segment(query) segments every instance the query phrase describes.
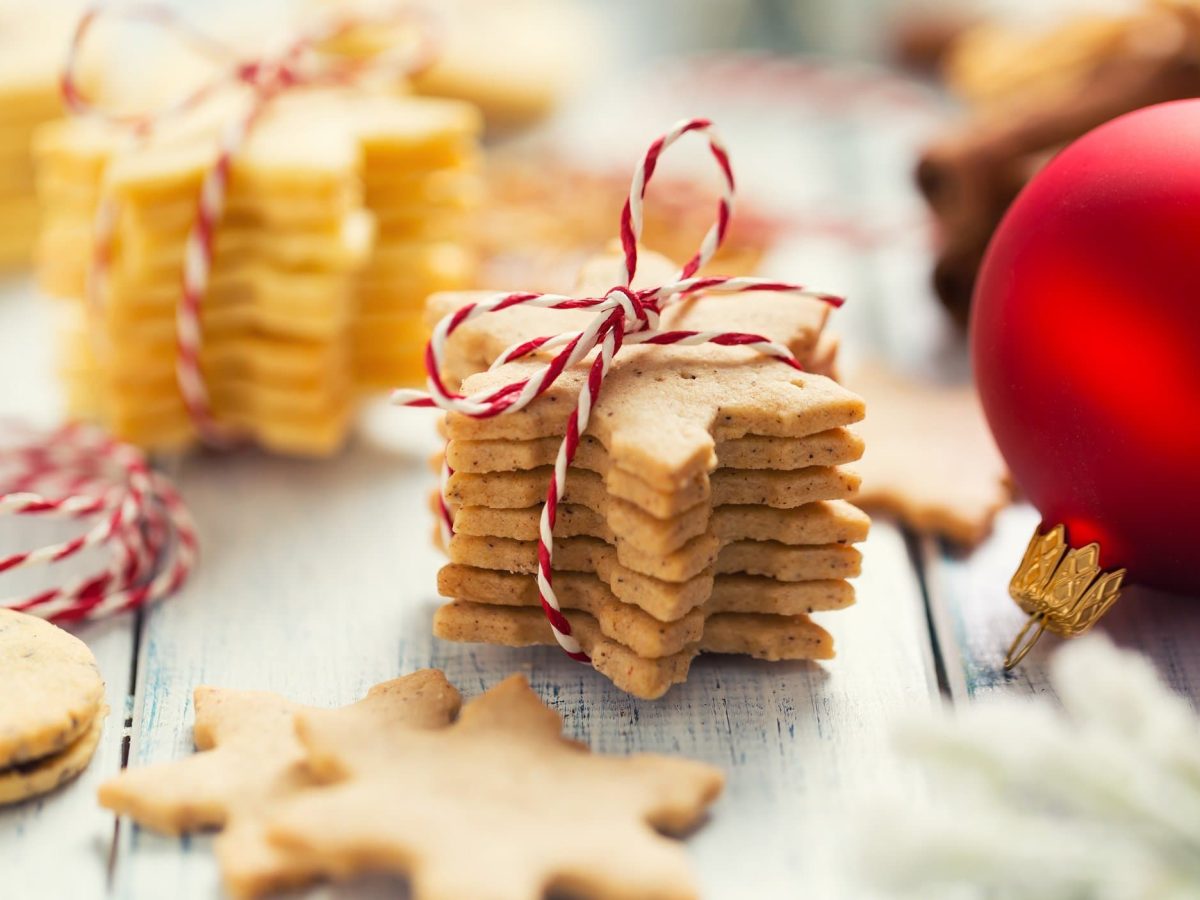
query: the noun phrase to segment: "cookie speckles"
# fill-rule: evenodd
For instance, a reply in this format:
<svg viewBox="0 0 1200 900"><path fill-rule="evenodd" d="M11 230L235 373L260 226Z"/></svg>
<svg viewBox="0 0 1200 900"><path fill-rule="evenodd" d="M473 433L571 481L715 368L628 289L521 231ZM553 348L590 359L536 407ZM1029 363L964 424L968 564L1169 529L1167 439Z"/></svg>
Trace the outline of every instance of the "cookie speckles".
<svg viewBox="0 0 1200 900"><path fill-rule="evenodd" d="M55 753L34 759L0 770L0 804L14 803L45 794L70 781L87 767L103 732L103 724L108 711L106 707L101 706L80 736Z"/></svg>
<svg viewBox="0 0 1200 900"><path fill-rule="evenodd" d="M0 683L5 687L0 693L0 770L60 753L83 737L96 720L103 701L103 683L90 650L74 636L39 618L9 610L0 610Z"/></svg>

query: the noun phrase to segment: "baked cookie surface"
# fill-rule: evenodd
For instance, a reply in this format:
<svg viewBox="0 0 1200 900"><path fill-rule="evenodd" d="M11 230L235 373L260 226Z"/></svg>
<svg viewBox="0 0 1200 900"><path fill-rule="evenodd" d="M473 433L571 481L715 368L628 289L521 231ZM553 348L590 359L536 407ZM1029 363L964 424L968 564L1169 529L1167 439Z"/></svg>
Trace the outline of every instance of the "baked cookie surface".
<svg viewBox="0 0 1200 900"><path fill-rule="evenodd" d="M83 734L61 751L8 768L0 771L0 805L12 804L48 793L81 773L89 765L103 732L103 724L107 714L107 707L101 707L89 723Z"/></svg>
<svg viewBox="0 0 1200 900"><path fill-rule="evenodd" d="M39 618L0 608L0 716L0 771L62 752L72 747L98 725L103 698L104 684L93 655L84 643L69 633Z"/></svg>

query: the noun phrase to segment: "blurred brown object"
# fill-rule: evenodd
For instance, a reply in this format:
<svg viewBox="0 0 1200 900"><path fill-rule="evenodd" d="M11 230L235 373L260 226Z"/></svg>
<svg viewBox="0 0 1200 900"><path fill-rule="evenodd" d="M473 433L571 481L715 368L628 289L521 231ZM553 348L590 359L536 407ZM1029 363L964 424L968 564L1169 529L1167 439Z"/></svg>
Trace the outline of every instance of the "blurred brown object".
<svg viewBox="0 0 1200 900"><path fill-rule="evenodd" d="M629 177L625 171L588 169L542 152L494 152L485 163L486 201L476 217L476 239L484 260L481 284L488 287L554 291L569 283L587 260L604 251L616 235L621 208L629 191ZM662 177L649 186L642 245L673 260L687 260L694 253L701 235L712 220L719 194L686 179ZM705 271L745 275L753 271L783 225L742 202L735 210L724 243Z"/></svg>
<svg viewBox="0 0 1200 900"><path fill-rule="evenodd" d="M1193 0L1150 0L1145 9L1123 17L1088 17L1074 20L1033 39L990 24L970 30L960 38L945 65L948 84L970 104L970 118L926 147L917 168L916 180L938 224L940 245L933 276L936 292L957 321L966 323L977 271L991 235L1022 186L1060 147L1118 115L1155 103L1200 96L1200 5Z"/></svg>
<svg viewBox="0 0 1200 900"><path fill-rule="evenodd" d="M935 72L944 66L947 55L966 31L976 25L979 17L963 9L940 6L910 6L906 4L890 24L888 35L888 47L892 59L902 67L925 73Z"/></svg>

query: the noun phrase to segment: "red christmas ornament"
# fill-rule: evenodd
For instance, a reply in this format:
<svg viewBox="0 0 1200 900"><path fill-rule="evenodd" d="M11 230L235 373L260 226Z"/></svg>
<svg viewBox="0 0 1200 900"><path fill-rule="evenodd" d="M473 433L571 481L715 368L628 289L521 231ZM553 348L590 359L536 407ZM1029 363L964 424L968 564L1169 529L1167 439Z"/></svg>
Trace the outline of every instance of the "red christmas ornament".
<svg viewBox="0 0 1200 900"><path fill-rule="evenodd" d="M1200 100L1185 100L1139 110L1102 125L1066 148L1030 182L1009 210L986 252L974 299L971 338L977 384L990 426L1018 484L1044 517L1010 589L1033 619L1022 635L1035 638L1045 629L1071 635L1087 629L1115 600L1122 573L1106 576L1102 570L1126 569L1128 580L1171 591L1200 594ZM1014 665L1030 642L1009 656Z"/></svg>

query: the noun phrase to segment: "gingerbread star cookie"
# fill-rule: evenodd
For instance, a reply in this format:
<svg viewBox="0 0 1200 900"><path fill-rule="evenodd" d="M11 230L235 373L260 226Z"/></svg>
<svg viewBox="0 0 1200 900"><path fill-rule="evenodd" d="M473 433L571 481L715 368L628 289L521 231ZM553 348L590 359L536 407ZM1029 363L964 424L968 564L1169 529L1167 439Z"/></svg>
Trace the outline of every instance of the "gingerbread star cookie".
<svg viewBox="0 0 1200 900"><path fill-rule="evenodd" d="M994 443L973 388L969 385L950 387L915 382L881 370L867 369L846 380L851 388L864 397L871 414L857 427L867 449L857 467L863 481L856 501L861 507L891 512L919 532L940 535L967 546L978 544L990 532L995 514L1013 500L1007 468Z"/></svg>
<svg viewBox="0 0 1200 900"><path fill-rule="evenodd" d="M305 751L294 734L294 717L305 708L272 693L200 687L195 690L195 741L198 753L185 759L126 771L99 788L100 804L149 828L172 835L207 828L225 828L213 846L227 886L233 894L246 895L302 884L318 876L322 870L269 844L262 830L263 817L272 806L317 784L307 764ZM458 694L439 671L425 670L376 686L359 703L329 712L333 720L361 730L432 726L449 722L459 703Z"/></svg>
<svg viewBox="0 0 1200 900"><path fill-rule="evenodd" d="M694 479L704 480L716 466L716 442L754 435L789 438L802 437L857 422L864 415L863 401L830 379L796 370L749 350L704 345L698 346L628 347L614 363L593 410L588 432L604 445L616 467L634 473L660 491L672 491ZM587 370L575 369L565 371L536 401L515 414L478 420L455 412L447 415L447 430L452 440L529 440L561 434L586 379ZM520 361L469 377L464 383L463 393L493 390L533 374L539 363Z"/></svg>
<svg viewBox="0 0 1200 900"><path fill-rule="evenodd" d="M824 371L825 362L819 349L830 307L817 299L768 292L743 294L735 297L702 296L668 308L662 318L663 329L728 330L732 327L767 335L786 345L809 370ZM498 356L515 344L531 338L582 329L593 320L595 313L588 310L554 310L521 305L465 322L446 340L442 375L456 386L470 375L487 370ZM585 263L571 293L575 296L601 296L622 280L624 269L623 254L617 246ZM433 293L425 304L425 325L432 330L442 318L469 303L495 296L495 291ZM678 266L660 254L641 250L636 276L631 287L642 289L664 284L678 275Z"/></svg>
<svg viewBox="0 0 1200 900"><path fill-rule="evenodd" d="M155 831L175 835L200 829L224 827L239 807L254 807L271 797L296 790L310 783L304 763L304 755L293 734L292 717L300 707L271 692L228 690L201 685L194 691L194 742L199 753L183 760L127 770L99 787L100 804Z"/></svg>
<svg viewBox="0 0 1200 900"><path fill-rule="evenodd" d="M465 706L456 723L444 728L395 730L365 729L332 713L307 711L297 715L297 730L315 776L334 783L306 793L278 809L267 826L271 839L297 857L312 860L329 872L345 876L368 870L392 871L410 877L415 900L470 897L537 898L554 891L591 897L689 898L697 894L682 847L658 832L681 833L695 825L722 788L722 774L704 763L647 755L621 758L598 756L561 735L562 719L542 704L523 678L516 675Z"/></svg>

